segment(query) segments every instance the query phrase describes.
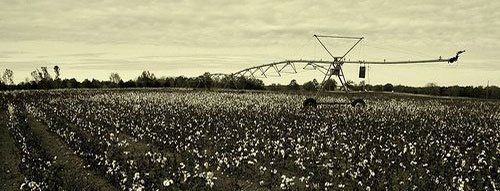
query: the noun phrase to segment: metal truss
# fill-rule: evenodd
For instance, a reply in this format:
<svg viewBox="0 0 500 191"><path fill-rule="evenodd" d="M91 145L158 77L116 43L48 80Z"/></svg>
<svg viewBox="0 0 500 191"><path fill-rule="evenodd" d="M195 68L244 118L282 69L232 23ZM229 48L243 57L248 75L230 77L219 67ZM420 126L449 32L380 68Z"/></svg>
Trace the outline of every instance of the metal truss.
<svg viewBox="0 0 500 191"><path fill-rule="evenodd" d="M455 56L447 59L442 59L440 56L438 59L420 60L410 61L412 60L404 61L354 61L346 60L345 57L365 38L361 37L330 36L322 35L313 35L319 43L332 58L333 60L328 61L318 60L288 60L255 66L238 71L231 74L212 74L212 76L240 76L256 78L265 78L273 76L279 77L286 73L298 73L296 69L300 68L304 70L317 70L324 74L320 90L322 89L325 82L333 76L337 76L342 86L347 93L348 90L346 85L346 81L342 67L345 64L379 64L384 65L407 64L441 63L442 62L453 63L457 61L460 55L466 50L457 52ZM355 40L355 42L342 56L338 57L334 56L331 51L327 48L321 40L321 38L326 38L349 39ZM304 67L296 67L299 65Z"/></svg>

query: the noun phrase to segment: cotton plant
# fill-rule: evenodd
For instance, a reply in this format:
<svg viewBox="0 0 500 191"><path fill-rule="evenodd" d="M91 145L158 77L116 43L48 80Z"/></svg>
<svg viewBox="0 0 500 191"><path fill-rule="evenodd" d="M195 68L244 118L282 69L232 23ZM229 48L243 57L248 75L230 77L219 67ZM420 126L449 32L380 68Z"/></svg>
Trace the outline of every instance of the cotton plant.
<svg viewBox="0 0 500 191"><path fill-rule="evenodd" d="M370 103L365 110L355 110L349 107L320 107L316 110L303 110L298 100L305 100L305 95L270 93L247 93L196 91L104 91L85 91L45 93L38 92L37 99L27 100L28 112L49 124L49 128L64 140L79 156L84 157L90 169L104 169L123 189L139 188L142 184L146 190L167 187L181 187L196 178L203 177L208 186L217 187L218 181L206 178L211 171L220 181L227 177L246 178L243 173L255 175L255 185L278 187L291 185L280 175L287 174L286 178L296 176L295 185L313 189L374 189L388 187L391 183L377 178L395 176L394 171L416 176L402 176L397 183L400 189L421 189L419 179L437 188L450 189L471 188L471 182L481 181L490 186L498 184L497 177L488 169L499 169L495 157L498 153L498 141L499 114L485 115L483 111L499 108L494 103L458 102L467 108L444 100L402 99L391 99L375 96L368 99ZM148 147L139 158L129 147L140 143ZM153 179L145 174L152 170L163 178ZM78 129L63 127L62 120L74 124ZM437 171L443 165L447 165L445 177ZM139 173L144 185L138 179L134 181L135 173ZM491 176L478 177L473 174L480 172ZM331 97L325 99L347 99ZM453 176L462 178L454 181Z"/></svg>

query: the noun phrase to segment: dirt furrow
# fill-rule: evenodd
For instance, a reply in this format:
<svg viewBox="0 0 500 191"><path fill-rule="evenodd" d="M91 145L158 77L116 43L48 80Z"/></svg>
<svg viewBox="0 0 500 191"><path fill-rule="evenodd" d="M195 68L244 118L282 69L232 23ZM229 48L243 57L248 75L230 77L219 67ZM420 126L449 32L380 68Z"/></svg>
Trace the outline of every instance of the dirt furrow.
<svg viewBox="0 0 500 191"><path fill-rule="evenodd" d="M56 163L62 166L60 174L64 185L70 188L80 190L116 190L106 179L95 172L89 169L84 168L86 165L84 161L79 157L55 134L48 131L46 126L37 120L32 116L28 117L29 124L35 136L38 136L41 140L41 146L47 150L52 156L57 156Z"/></svg>
<svg viewBox="0 0 500 191"><path fill-rule="evenodd" d="M21 160L21 156L19 151L15 144L14 140L11 136L7 127L8 121L8 116L6 112L2 111L0 114L0 176L0 190L17 190L20 186L24 180L24 176L20 173L19 169L19 165Z"/></svg>

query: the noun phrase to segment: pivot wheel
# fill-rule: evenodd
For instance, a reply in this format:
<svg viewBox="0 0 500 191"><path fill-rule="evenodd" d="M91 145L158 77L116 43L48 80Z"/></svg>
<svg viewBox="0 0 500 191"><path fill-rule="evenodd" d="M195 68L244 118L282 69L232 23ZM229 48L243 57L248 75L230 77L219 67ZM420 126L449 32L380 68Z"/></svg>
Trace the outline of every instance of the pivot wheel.
<svg viewBox="0 0 500 191"><path fill-rule="evenodd" d="M351 105L356 108L362 108L366 106L366 104L363 99L356 99L352 101Z"/></svg>
<svg viewBox="0 0 500 191"><path fill-rule="evenodd" d="M317 101L313 98L308 98L303 102L303 106L306 107L316 107L317 105Z"/></svg>

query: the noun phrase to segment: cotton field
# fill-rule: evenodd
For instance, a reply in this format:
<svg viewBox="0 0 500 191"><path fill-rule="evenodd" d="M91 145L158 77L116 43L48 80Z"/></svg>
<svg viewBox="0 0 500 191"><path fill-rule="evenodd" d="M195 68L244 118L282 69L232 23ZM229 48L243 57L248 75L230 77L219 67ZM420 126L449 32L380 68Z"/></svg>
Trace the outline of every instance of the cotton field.
<svg viewBox="0 0 500 191"><path fill-rule="evenodd" d="M10 134L20 153L19 170L24 178L19 188L27 190L51 190L59 188L72 188L72 182L62 177L57 179L66 166L59 164L57 154L50 152L52 148L43 146L44 140L32 132L35 124L63 143L57 146L68 148L82 162L79 166L119 190L335 190L500 190L500 101L465 99L449 99L370 93L355 95L364 97L367 107L360 109L345 105L302 108L302 101L311 95L295 93L154 89L136 89L132 90L67 90L8 92L1 94L2 106ZM326 94L320 95L320 100L337 101L350 99L344 94Z"/></svg>

